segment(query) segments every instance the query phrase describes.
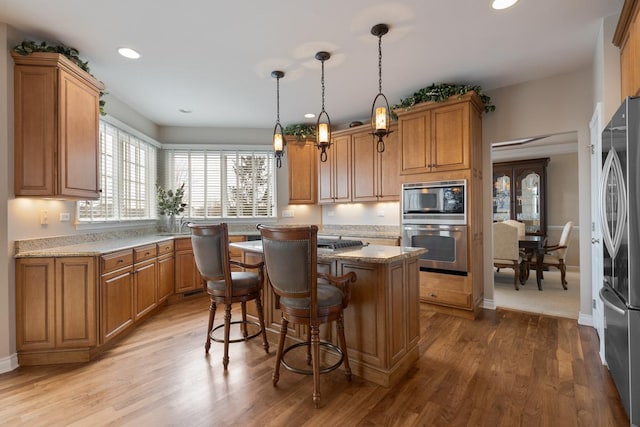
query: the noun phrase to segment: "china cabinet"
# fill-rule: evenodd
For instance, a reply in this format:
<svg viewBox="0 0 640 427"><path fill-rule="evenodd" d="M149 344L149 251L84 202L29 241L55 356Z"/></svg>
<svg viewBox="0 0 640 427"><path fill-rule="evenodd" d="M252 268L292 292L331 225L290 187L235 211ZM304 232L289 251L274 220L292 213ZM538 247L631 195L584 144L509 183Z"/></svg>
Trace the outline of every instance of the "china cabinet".
<svg viewBox="0 0 640 427"><path fill-rule="evenodd" d="M550 158L538 158L518 161L494 163L493 168L493 221L515 220L524 223L526 234L546 236L546 170Z"/></svg>

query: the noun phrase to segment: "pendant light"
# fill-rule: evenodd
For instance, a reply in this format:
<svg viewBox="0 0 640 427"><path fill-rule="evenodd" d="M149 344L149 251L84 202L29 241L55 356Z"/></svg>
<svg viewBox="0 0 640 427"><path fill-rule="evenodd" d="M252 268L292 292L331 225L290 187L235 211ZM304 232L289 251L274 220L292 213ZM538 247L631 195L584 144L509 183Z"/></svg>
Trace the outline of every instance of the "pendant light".
<svg viewBox="0 0 640 427"><path fill-rule="evenodd" d="M317 119L316 130L316 146L321 151L320 158L321 162L326 162L327 158L327 154L326 150L330 148L331 142L331 124L329 116L325 110L325 94L324 71L324 62L330 58L330 54L324 51L320 51L314 57L321 62L321 77L322 99L322 107Z"/></svg>
<svg viewBox="0 0 640 427"><path fill-rule="evenodd" d="M382 59L381 40L383 35L387 34L389 27L385 24L377 24L371 28L371 34L378 37L378 67L379 83L378 87L379 91L373 101L371 113L371 121L372 135L378 138L377 145L377 151L380 153L384 152L385 147L383 138L388 136L391 132L390 129L390 108L386 97L382 92Z"/></svg>
<svg viewBox="0 0 640 427"><path fill-rule="evenodd" d="M284 77L285 73L282 71L272 71L271 76L276 79L277 85L277 118L276 123L274 127L273 138L273 146L275 153L276 160L276 164L277 168L281 168L282 163L281 159L284 154L284 150L286 143L284 138L284 134L283 129L280 123L279 108L279 82L280 78Z"/></svg>

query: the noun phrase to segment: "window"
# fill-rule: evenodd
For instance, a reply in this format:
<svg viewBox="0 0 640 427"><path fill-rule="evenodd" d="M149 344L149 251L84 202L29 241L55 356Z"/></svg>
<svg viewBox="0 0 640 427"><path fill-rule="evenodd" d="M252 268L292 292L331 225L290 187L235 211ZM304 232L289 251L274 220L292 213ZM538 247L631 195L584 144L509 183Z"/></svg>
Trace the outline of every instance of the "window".
<svg viewBox="0 0 640 427"><path fill-rule="evenodd" d="M183 201L187 204L185 216L193 219L275 217L275 179L273 151L237 151L208 149L170 149L165 152L165 172L166 178L165 187L174 189L185 183L185 195Z"/></svg>
<svg viewBox="0 0 640 427"><path fill-rule="evenodd" d="M78 201L78 219L82 222L101 222L152 219L156 217L155 185L156 175L157 149L155 145L133 134L136 131L128 132L101 119L99 128L101 193L99 201Z"/></svg>

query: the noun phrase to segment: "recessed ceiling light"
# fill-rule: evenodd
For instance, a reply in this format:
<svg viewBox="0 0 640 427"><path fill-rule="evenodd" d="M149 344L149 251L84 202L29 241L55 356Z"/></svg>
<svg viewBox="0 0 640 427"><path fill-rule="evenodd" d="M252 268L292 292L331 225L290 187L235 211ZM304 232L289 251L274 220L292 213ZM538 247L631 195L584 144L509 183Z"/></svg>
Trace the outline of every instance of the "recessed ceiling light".
<svg viewBox="0 0 640 427"><path fill-rule="evenodd" d="M140 53L130 48L124 47L122 47L118 49L118 53L123 56L129 59L138 59L141 57Z"/></svg>
<svg viewBox="0 0 640 427"><path fill-rule="evenodd" d="M314 118L316 117L314 113L307 113L303 116L306 118Z"/></svg>
<svg viewBox="0 0 640 427"><path fill-rule="evenodd" d="M193 112L192 111L191 109L182 108L178 110L180 111L180 112L185 114L189 114Z"/></svg>
<svg viewBox="0 0 640 427"><path fill-rule="evenodd" d="M497 10L500 10L508 8L514 5L518 0L493 0L492 7Z"/></svg>

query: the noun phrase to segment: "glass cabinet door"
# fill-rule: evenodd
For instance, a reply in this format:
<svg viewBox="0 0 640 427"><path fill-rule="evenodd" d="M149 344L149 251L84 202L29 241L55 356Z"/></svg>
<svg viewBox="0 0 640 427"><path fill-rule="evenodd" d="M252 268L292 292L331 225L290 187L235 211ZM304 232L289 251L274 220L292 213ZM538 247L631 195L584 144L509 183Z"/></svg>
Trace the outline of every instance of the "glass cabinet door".
<svg viewBox="0 0 640 427"><path fill-rule="evenodd" d="M493 221L495 222L507 220L511 218L511 177L506 174L494 174L493 191Z"/></svg>
<svg viewBox="0 0 640 427"><path fill-rule="evenodd" d="M541 229L541 178L539 174L530 170L522 172L517 178L516 189L516 197L515 216L517 221L525 223L525 232L529 234L539 234Z"/></svg>

